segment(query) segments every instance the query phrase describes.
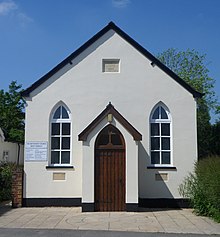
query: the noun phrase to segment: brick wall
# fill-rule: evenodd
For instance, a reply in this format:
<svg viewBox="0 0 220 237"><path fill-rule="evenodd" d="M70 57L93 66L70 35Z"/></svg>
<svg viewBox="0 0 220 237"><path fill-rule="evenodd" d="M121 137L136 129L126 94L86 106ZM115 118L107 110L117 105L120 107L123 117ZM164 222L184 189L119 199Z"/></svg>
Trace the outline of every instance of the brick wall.
<svg viewBox="0 0 220 237"><path fill-rule="evenodd" d="M23 186L23 169L19 168L17 168L17 169L13 171L12 180L12 207L21 207L22 205L22 200L23 192L22 194Z"/></svg>

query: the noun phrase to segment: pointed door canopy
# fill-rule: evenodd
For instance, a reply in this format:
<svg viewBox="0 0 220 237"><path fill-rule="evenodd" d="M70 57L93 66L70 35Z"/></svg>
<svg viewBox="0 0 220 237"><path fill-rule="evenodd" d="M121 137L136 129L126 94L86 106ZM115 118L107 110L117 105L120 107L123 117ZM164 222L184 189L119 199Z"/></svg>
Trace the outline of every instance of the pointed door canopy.
<svg viewBox="0 0 220 237"><path fill-rule="evenodd" d="M81 141L86 141L88 136L93 129L106 117L110 114L129 132L133 137L134 141L138 141L142 140L142 135L126 120L114 107L110 102L103 111L87 126L78 136L78 140Z"/></svg>

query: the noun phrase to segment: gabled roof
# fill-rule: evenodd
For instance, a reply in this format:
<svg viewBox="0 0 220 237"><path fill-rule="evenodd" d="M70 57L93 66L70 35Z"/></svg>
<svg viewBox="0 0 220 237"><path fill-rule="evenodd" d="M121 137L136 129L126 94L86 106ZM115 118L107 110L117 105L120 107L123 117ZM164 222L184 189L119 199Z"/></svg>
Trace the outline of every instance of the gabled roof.
<svg viewBox="0 0 220 237"><path fill-rule="evenodd" d="M46 81L57 72L72 61L72 60L80 54L106 33L110 30L113 30L125 40L129 43L137 50L141 53L152 62L152 65L156 65L167 74L187 90L194 96L192 97L201 97L204 95L194 89L182 79L162 63L160 61L144 48L128 35L112 22L111 22L95 35L91 38L79 48L60 63L45 75L38 80L25 90L23 91L22 96L27 97L28 97L31 92Z"/></svg>
<svg viewBox="0 0 220 237"><path fill-rule="evenodd" d="M86 141L88 136L93 129L109 114L112 114L115 119L132 135L134 140L137 141L143 140L142 139L142 135L126 120L114 107L110 102L103 111L87 126L78 136L78 140L81 141Z"/></svg>

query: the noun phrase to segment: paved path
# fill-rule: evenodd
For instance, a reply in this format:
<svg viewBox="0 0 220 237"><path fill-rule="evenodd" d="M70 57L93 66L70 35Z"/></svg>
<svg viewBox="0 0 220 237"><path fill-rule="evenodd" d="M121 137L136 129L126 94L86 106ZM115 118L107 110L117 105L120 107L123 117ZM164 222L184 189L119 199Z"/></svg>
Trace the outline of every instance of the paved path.
<svg viewBox="0 0 220 237"><path fill-rule="evenodd" d="M96 212L82 213L80 208L51 207L45 208L22 208L12 209L9 207L0 207L0 228L20 228L45 229L59 229L82 230L93 230L116 231L143 232L178 233L212 234L220 234L220 224L214 222L208 218L204 217L200 217L193 214L191 209L171 210L157 209L159 210L151 209L143 209L142 212Z"/></svg>
<svg viewBox="0 0 220 237"><path fill-rule="evenodd" d="M91 230L68 230L64 229L60 230L54 229L39 229L11 228L10 229L6 228L0 228L0 237L32 237L58 237L62 236L69 237L206 237L210 235L202 234L185 234L177 233L179 234L169 233L159 233L133 232L123 231L125 232L119 231L113 231Z"/></svg>

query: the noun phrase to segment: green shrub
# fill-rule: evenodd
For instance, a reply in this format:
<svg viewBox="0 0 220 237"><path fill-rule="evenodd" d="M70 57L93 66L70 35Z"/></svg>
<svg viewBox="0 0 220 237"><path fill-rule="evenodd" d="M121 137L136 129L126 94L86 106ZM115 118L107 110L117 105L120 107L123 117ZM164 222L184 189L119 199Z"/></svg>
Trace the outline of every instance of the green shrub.
<svg viewBox="0 0 220 237"><path fill-rule="evenodd" d="M179 190L181 195L185 197L190 198L192 205L196 213L200 215L208 216L214 218L218 222L220 222L220 157L213 156L205 159L201 160L195 164L195 169L194 173L189 175L180 186Z"/></svg>
<svg viewBox="0 0 220 237"><path fill-rule="evenodd" d="M0 201L9 200L11 199L11 195L12 181L12 172L14 168L15 170L16 165L13 163L1 162L0 165Z"/></svg>

